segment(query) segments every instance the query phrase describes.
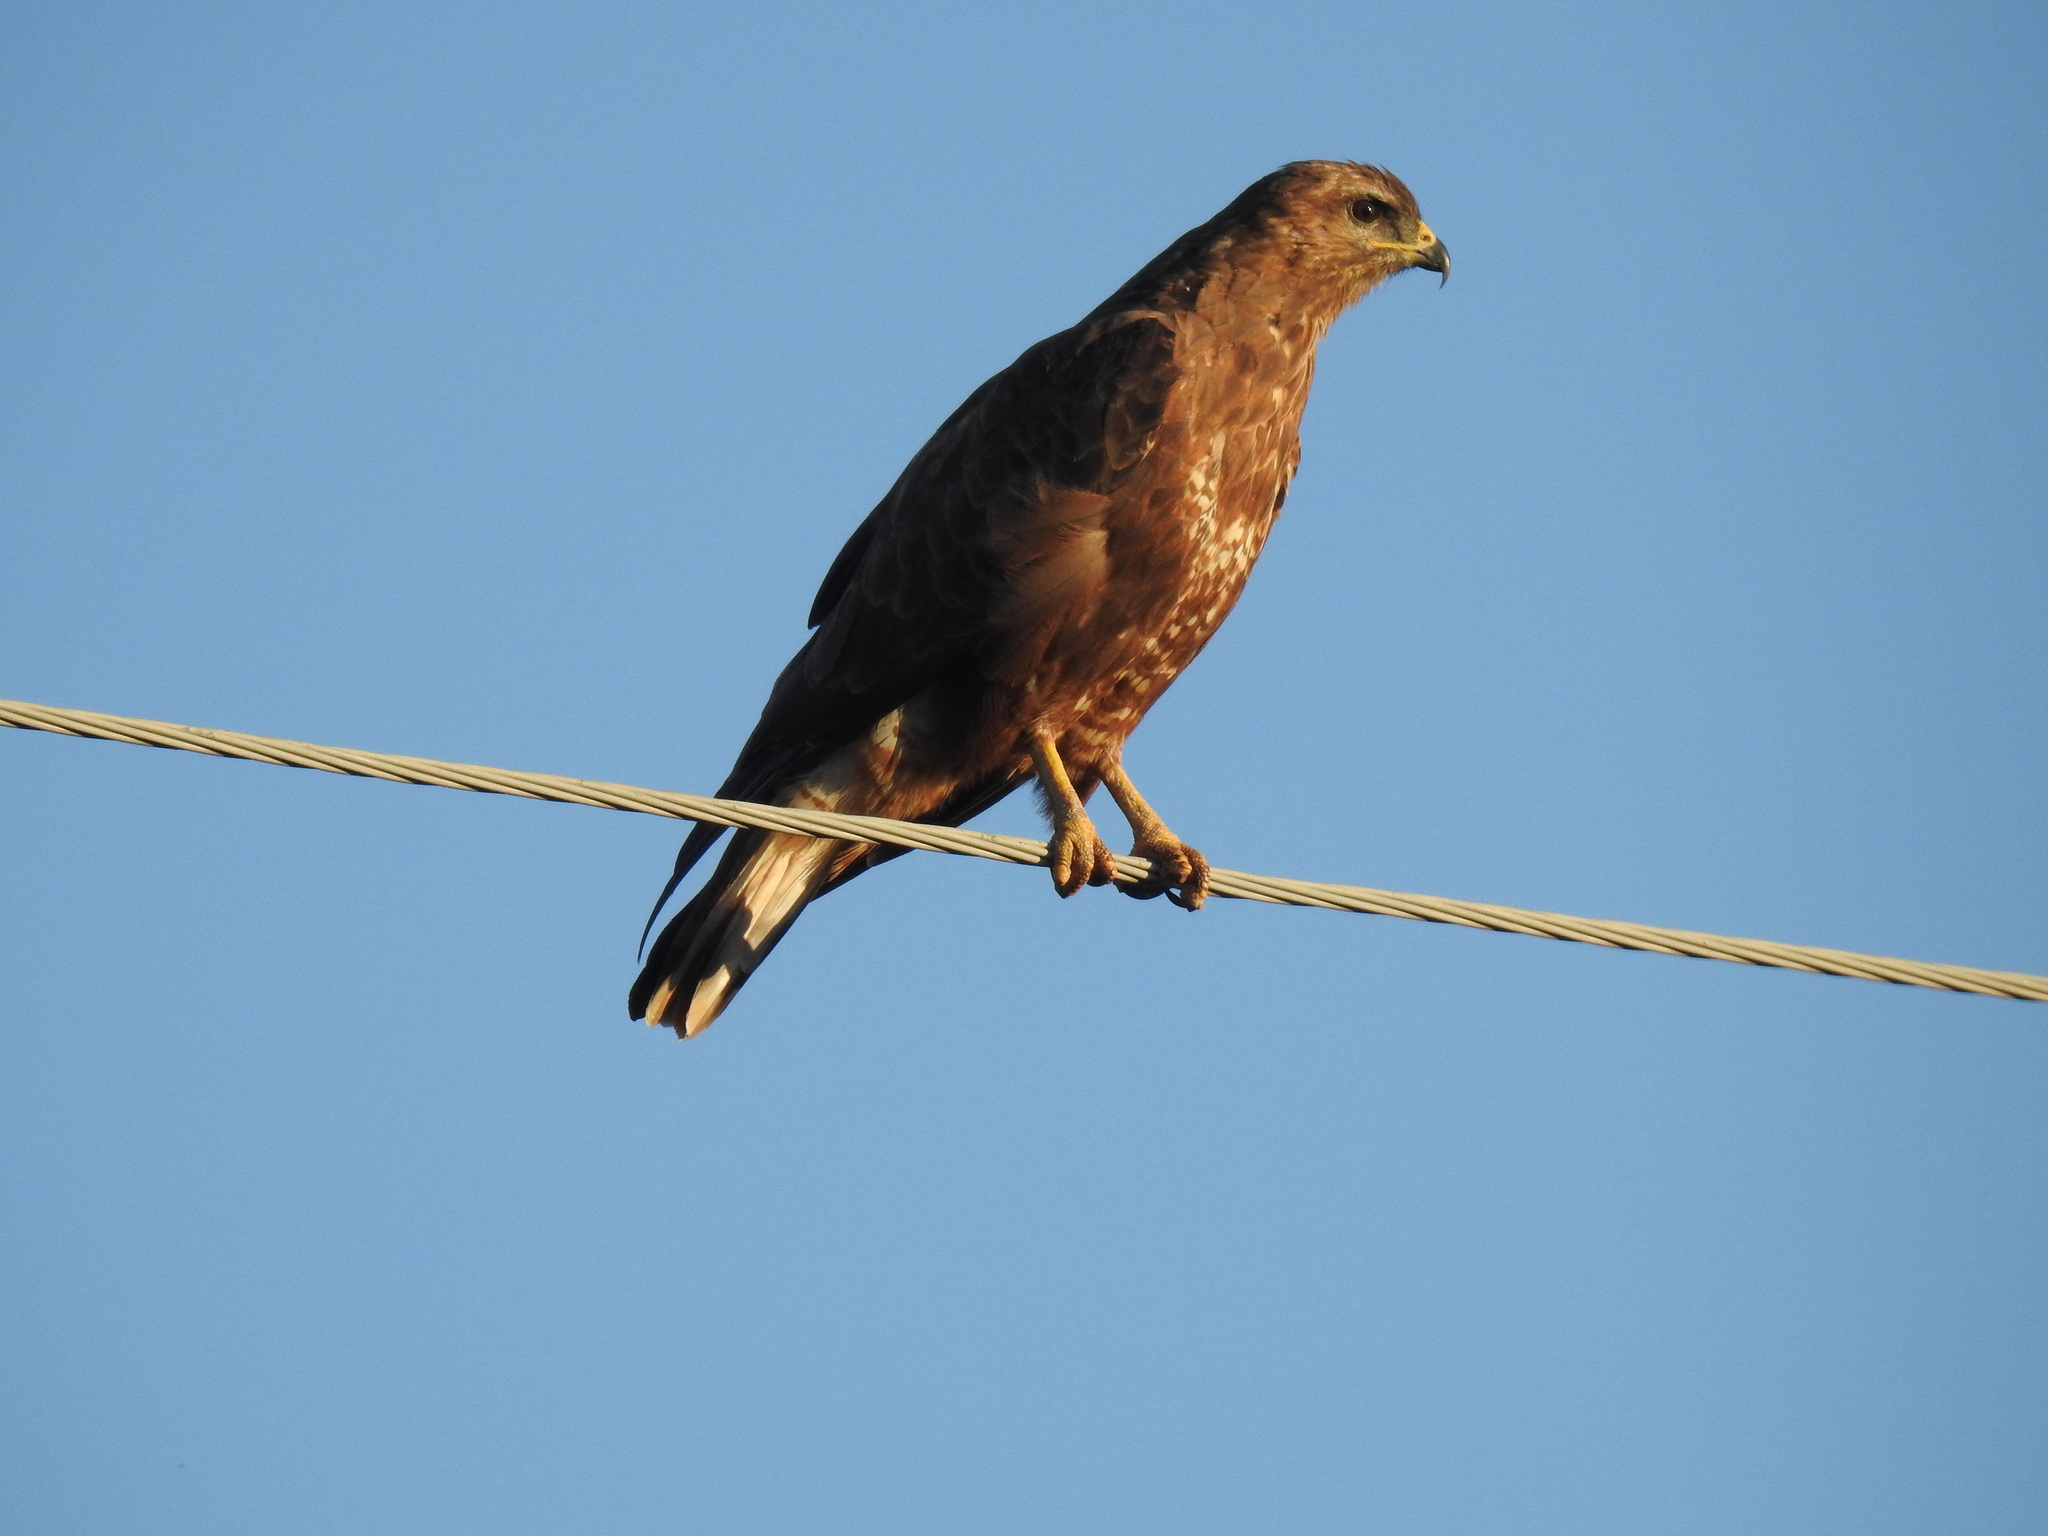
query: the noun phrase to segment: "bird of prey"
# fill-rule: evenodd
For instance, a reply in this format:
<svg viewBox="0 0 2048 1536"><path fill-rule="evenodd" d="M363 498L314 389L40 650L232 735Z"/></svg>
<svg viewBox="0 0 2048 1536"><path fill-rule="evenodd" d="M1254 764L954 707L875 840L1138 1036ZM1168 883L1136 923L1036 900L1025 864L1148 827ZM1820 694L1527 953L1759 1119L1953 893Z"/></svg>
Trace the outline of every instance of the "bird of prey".
<svg viewBox="0 0 2048 1536"><path fill-rule="evenodd" d="M1113 881L1116 867L1084 804L1101 785L1125 816L1152 876L1124 890L1198 909L1210 878L1204 857L1175 836L1134 787L1121 764L1125 739L1231 611L1280 509L1299 459L1298 432L1320 340L1341 311L1405 268L1449 275L1449 257L1399 178L1356 162L1302 161L1261 178L1209 221L1183 235L1076 325L1033 346L971 394L916 455L833 561L808 615L814 632L782 672L719 794L731 798L948 825L959 825L1034 780L1052 827L1048 863L1059 895ZM707 882L662 930L630 995L630 1014L692 1037L713 1022L807 904L903 849L741 829ZM701 823L686 840L655 913L725 829Z"/></svg>

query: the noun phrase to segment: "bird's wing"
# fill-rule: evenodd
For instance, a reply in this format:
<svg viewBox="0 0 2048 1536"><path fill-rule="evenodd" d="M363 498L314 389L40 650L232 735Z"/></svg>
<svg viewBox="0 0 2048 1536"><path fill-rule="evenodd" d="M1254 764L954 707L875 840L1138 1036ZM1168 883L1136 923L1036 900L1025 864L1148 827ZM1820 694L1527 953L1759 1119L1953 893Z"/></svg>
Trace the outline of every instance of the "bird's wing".
<svg viewBox="0 0 2048 1536"><path fill-rule="evenodd" d="M1113 493L1152 450L1179 376L1174 325L1157 312L1135 311L1098 317L1039 343L970 396L929 441L837 554L808 616L815 633L777 679L763 714L718 793L735 798L765 801L951 669L997 647L1079 589L1106 579L1102 517ZM692 829L642 933L643 946L663 905L726 829L705 822ZM957 824L1012 791L1014 781L964 786L927 819ZM836 884L898 851L878 849L832 882Z"/></svg>
<svg viewBox="0 0 2048 1536"><path fill-rule="evenodd" d="M1112 495L1152 448L1178 378L1173 325L1157 312L1134 312L1104 317L1039 343L976 391L921 450L835 559L812 608L813 636L783 672L724 792L763 797L861 734L951 668L985 653L1083 585L1104 580L1102 518Z"/></svg>

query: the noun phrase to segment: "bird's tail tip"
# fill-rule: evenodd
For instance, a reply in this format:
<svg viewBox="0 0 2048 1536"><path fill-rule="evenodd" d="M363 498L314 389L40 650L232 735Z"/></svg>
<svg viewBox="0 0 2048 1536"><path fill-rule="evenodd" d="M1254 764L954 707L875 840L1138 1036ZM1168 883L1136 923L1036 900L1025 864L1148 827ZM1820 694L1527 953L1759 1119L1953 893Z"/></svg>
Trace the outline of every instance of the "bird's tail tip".
<svg viewBox="0 0 2048 1536"><path fill-rule="evenodd" d="M722 966L711 975L701 979L687 997L682 996L674 978L662 981L636 1018L644 1017L648 1027L671 1027L679 1040L687 1040L703 1032L724 1010L739 985Z"/></svg>
<svg viewBox="0 0 2048 1536"><path fill-rule="evenodd" d="M680 1039L694 1038L713 1023L827 879L835 844L792 834L754 834L732 844L710 881L691 899L662 932L629 996L629 1016L674 1029Z"/></svg>

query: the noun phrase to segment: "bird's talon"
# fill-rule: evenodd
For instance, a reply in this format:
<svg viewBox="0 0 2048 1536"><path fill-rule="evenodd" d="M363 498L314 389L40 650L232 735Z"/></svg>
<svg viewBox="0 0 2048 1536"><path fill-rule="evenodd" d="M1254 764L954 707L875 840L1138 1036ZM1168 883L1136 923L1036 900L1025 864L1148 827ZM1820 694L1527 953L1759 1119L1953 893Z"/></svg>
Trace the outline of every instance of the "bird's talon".
<svg viewBox="0 0 2048 1536"><path fill-rule="evenodd" d="M1203 905L1209 888L1210 874L1206 859L1195 849L1175 840L1162 843L1141 843L1133 848L1133 856L1148 860L1152 866L1149 874L1142 879L1118 887L1134 899L1148 900L1164 894L1174 905L1190 911L1197 910Z"/></svg>
<svg viewBox="0 0 2048 1536"><path fill-rule="evenodd" d="M1101 885L1114 879L1115 860L1089 822L1083 821L1056 830L1048 848L1048 864L1057 893L1063 898L1071 897L1086 885Z"/></svg>

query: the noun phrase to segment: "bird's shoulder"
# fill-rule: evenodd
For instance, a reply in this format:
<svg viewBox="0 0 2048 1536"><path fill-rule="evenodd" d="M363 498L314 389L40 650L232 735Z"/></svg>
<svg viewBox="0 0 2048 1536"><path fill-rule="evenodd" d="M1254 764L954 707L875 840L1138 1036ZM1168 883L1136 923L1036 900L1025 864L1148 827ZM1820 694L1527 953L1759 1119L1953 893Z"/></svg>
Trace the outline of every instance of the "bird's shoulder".
<svg viewBox="0 0 2048 1536"><path fill-rule="evenodd" d="M1108 496L1149 454L1170 414L1187 355L1206 345L1205 328L1195 316L1148 308L1098 314L1035 344L973 392L912 458L896 482L840 550L813 600L808 622L816 628L848 601L902 608L916 586L920 604L986 597L1001 580L1006 552L1020 533L1094 497Z"/></svg>
<svg viewBox="0 0 2048 1536"><path fill-rule="evenodd" d="M1088 604L1106 578L1104 516L1119 491L1138 483L1163 429L1170 432L1187 358L1207 344L1192 316L1134 307L1099 313L1034 345L972 393L919 451L839 552L816 595L808 618L814 632L783 673L729 783L732 794L754 794L857 734L961 662L1002 650L1055 604Z"/></svg>

